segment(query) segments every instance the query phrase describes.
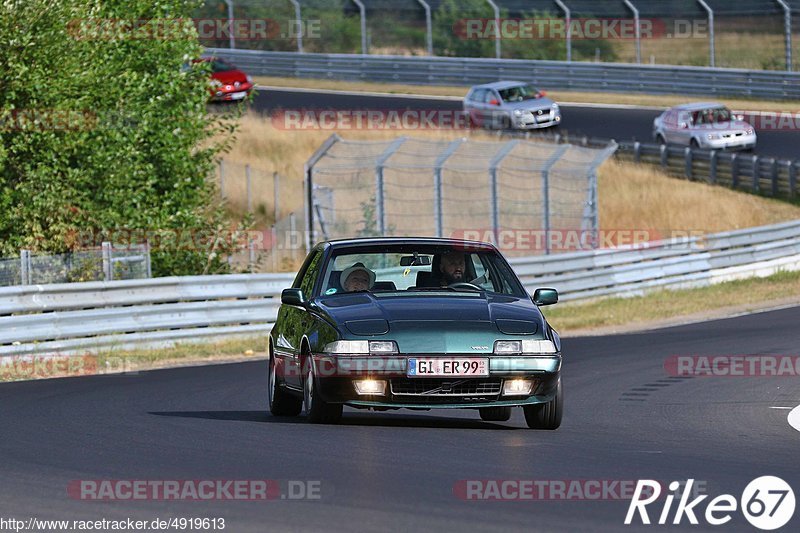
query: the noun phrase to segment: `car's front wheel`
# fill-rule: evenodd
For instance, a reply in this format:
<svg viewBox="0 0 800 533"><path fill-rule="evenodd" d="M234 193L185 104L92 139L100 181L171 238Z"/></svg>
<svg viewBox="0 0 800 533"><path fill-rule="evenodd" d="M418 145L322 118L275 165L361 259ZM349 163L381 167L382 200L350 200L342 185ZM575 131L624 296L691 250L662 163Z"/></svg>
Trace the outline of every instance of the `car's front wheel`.
<svg viewBox="0 0 800 533"><path fill-rule="evenodd" d="M342 404L330 404L324 401L316 392L316 381L314 368L314 364L309 359L308 370L304 384L304 405L305 411L308 421L312 423L329 424L334 424L339 422L342 416L343 408Z"/></svg>
<svg viewBox="0 0 800 533"><path fill-rule="evenodd" d="M559 378L556 395L549 402L540 404L526 405L523 408L524 414L528 428L535 429L553 430L558 429L561 424L563 409L563 391L561 381Z"/></svg>
<svg viewBox="0 0 800 533"><path fill-rule="evenodd" d="M269 408L272 415L277 416L295 416L299 415L302 409L302 402L300 399L288 394L285 390L281 389L277 377L275 367L275 356L271 355L269 362L268 379L268 388Z"/></svg>

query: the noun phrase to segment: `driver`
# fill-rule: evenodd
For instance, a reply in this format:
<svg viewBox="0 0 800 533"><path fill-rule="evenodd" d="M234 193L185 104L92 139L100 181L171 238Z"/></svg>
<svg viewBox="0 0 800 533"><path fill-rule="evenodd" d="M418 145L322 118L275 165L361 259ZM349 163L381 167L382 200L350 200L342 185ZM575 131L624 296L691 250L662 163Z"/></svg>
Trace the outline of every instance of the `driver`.
<svg viewBox="0 0 800 533"><path fill-rule="evenodd" d="M441 256L440 271L441 275L440 279L442 288L458 282L465 282L465 255L463 252L451 251Z"/></svg>

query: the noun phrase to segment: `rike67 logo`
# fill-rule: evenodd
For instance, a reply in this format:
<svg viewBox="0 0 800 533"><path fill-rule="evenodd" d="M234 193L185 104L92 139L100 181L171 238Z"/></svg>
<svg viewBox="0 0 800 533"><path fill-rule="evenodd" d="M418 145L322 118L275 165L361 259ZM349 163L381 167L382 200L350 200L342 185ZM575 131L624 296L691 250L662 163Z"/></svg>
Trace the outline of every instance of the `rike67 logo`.
<svg viewBox="0 0 800 533"><path fill-rule="evenodd" d="M705 511L701 513L701 504L709 495L700 495L690 500L694 479L687 480L685 490L679 491L682 483L674 480L668 487L671 492L663 500L663 506L657 520L657 524L664 525L668 523L679 526L684 518L692 525L699 525L698 514L710 525L717 526L727 524L739 508L749 524L761 530L773 530L783 527L793 516L796 503L794 493L790 485L780 478L773 476L762 476L751 481L745 488L739 500L729 494L722 494L708 501L705 507ZM626 525L632 524L637 513L642 524L650 526L651 520L647 507L661 498L662 489L660 482L653 480L639 480L624 521ZM672 507L677 493L679 500L673 514Z"/></svg>

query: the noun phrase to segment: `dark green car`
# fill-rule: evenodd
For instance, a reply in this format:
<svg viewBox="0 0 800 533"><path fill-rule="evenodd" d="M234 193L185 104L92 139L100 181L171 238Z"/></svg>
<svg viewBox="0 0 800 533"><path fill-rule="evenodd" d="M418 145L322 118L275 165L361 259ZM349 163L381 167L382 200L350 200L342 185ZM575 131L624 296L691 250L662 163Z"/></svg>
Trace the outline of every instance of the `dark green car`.
<svg viewBox="0 0 800 533"><path fill-rule="evenodd" d="M274 416L297 416L303 411L311 422L334 423L341 419L344 405L369 409L477 409L484 421L509 421L512 407L522 406L528 427L540 429L558 429L563 408L560 340L537 307L558 302L555 289L538 289L531 298L499 251L492 244L432 238L374 238L331 241L318 244L308 255L291 288L283 290L278 316L269 338L269 408Z"/></svg>

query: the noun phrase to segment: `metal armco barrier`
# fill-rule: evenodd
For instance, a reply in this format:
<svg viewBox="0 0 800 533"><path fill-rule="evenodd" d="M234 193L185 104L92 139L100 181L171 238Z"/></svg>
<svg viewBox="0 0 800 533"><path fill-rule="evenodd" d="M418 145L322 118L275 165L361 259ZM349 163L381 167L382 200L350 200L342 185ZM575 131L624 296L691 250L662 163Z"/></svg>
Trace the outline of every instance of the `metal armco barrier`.
<svg viewBox="0 0 800 533"><path fill-rule="evenodd" d="M416 85L444 85L467 86L504 79L527 81L556 90L577 90L609 92L753 97L778 100L800 99L800 73L699 67L634 65L628 64L473 58L459 58L416 56L392 56L349 54L321 54L208 48L205 53L229 60L251 75L397 83Z"/></svg>
<svg viewBox="0 0 800 533"><path fill-rule="evenodd" d="M227 337L264 336L276 319L281 290L292 283L295 274L238 274L222 276L181 277L0 288L0 355L68 354L197 341L212 341ZM800 270L800 221L684 239L648 243L637 248L597 250L509 260L528 290L546 286L556 287L565 301L612 295L637 295L652 289L695 287L741 278L767 275L783 270Z"/></svg>
<svg viewBox="0 0 800 533"><path fill-rule="evenodd" d="M800 160L784 160L742 152L708 150L670 145L647 144L636 142L621 142L616 155L640 163L645 163L659 166L670 175L746 191L774 197L780 196L793 198L797 196L797 177L800 172Z"/></svg>

